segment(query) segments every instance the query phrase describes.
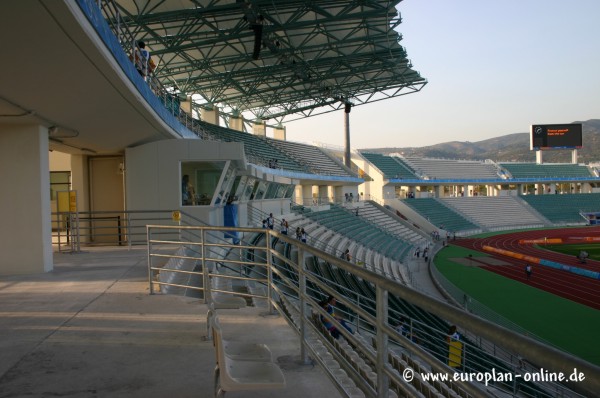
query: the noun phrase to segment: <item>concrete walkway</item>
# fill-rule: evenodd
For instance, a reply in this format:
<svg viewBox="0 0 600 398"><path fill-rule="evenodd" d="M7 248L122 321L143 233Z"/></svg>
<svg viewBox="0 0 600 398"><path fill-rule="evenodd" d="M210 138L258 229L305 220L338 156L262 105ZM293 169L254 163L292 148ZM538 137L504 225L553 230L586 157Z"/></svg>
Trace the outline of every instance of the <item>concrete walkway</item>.
<svg viewBox="0 0 600 398"><path fill-rule="evenodd" d="M177 296L149 295L145 248L85 248L81 254L54 253L55 269L49 273L23 276L0 276L0 398L17 397L213 397L214 350L211 342L206 340L206 306L196 299ZM222 310L220 315L225 337L268 343L284 372L288 387L284 390L265 392L231 392L226 397L337 397L341 396L319 368L298 364L299 350L298 338L280 316L263 316L264 308L257 307L244 310Z"/></svg>
<svg viewBox="0 0 600 398"><path fill-rule="evenodd" d="M417 258L415 257L411 257L406 260L406 265L411 276L411 281L413 289L442 301L448 301L437 288L431 278L429 271L429 264L421 257ZM430 257L429 261L432 261Z"/></svg>

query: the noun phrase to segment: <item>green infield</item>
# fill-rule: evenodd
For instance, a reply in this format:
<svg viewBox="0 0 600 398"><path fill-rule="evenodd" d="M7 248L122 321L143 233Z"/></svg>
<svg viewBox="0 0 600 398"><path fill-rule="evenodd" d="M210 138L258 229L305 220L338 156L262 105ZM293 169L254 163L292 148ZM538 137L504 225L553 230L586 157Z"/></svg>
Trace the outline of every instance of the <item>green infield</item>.
<svg viewBox="0 0 600 398"><path fill-rule="evenodd" d="M468 295L518 325L556 346L588 361L600 365L600 344L598 344L598 330L600 330L600 311L555 295L472 265L468 260L470 254L473 258L489 256L483 253L454 246L450 246L439 252L435 259L435 265L445 277Z"/></svg>
<svg viewBox="0 0 600 398"><path fill-rule="evenodd" d="M539 248L553 251L558 252L569 255L576 256L582 251L587 251L589 255L589 259L600 260L600 243L586 243L584 244L573 244L553 245L549 245L539 246Z"/></svg>

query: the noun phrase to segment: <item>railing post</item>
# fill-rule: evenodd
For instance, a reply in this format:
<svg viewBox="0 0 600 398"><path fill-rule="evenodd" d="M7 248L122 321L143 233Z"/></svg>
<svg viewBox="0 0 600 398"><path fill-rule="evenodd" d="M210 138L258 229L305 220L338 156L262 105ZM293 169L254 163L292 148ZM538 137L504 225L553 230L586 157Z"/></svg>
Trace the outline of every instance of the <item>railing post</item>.
<svg viewBox="0 0 600 398"><path fill-rule="evenodd" d="M356 316L355 321L356 321L355 325L357 333L358 332L360 327L360 314L357 313ZM357 294L357 305L360 309L360 295Z"/></svg>
<svg viewBox="0 0 600 398"><path fill-rule="evenodd" d="M306 286L305 254L304 249L299 247L298 250L298 262L299 288L300 310L300 331L301 353L301 360L303 364L309 364L310 362L306 345L306 305L307 307L306 299L307 295Z"/></svg>
<svg viewBox="0 0 600 398"><path fill-rule="evenodd" d="M123 35L121 31L121 19L120 12L117 8L116 13L116 15L117 27L116 27L118 38L119 43L122 45L123 39L122 37Z"/></svg>
<svg viewBox="0 0 600 398"><path fill-rule="evenodd" d="M61 215L57 210L57 216L56 220L57 226L57 240L59 254L62 251L61 232L63 224Z"/></svg>
<svg viewBox="0 0 600 398"><path fill-rule="evenodd" d="M126 215L126 235L128 243L128 248L130 251L132 247L131 228L131 214L128 212Z"/></svg>
<svg viewBox="0 0 600 398"><path fill-rule="evenodd" d="M119 215L117 215L117 223L118 245L121 246L122 246L122 231L121 220L121 216Z"/></svg>
<svg viewBox="0 0 600 398"><path fill-rule="evenodd" d="M248 249L241 249L243 238L241 238L238 243L240 247L238 250L239 250L238 254L240 261L248 261L248 256L247 254L243 251ZM242 277L246 274L248 268L249 269L247 265L241 264L240 263L239 272L239 276ZM249 272L248 275L246 276L249 276ZM235 239L232 240L235 241Z"/></svg>
<svg viewBox="0 0 600 398"><path fill-rule="evenodd" d="M206 262L206 251L205 247L206 239L206 231L203 227L201 230L201 257L203 277L204 291L204 303L207 304L211 301L211 293L210 278L209 273Z"/></svg>
<svg viewBox="0 0 600 398"><path fill-rule="evenodd" d="M150 227L147 227L147 248L148 246L147 253L148 272L149 288L149 293L150 295L154 294L153 287L153 272L152 267L151 246L151 232Z"/></svg>
<svg viewBox="0 0 600 398"><path fill-rule="evenodd" d="M71 253L75 252L75 243L73 225L74 225L73 218L73 213L69 211L68 216L69 221L68 223L69 227L68 229L68 233L70 238L68 241L70 242L71 248Z"/></svg>
<svg viewBox="0 0 600 398"><path fill-rule="evenodd" d="M273 314L272 295L272 285L273 281L272 268L272 252L271 254L272 247L271 243L272 237L270 233L270 229L266 228L266 237L265 242L266 248L265 253L267 253L266 266L267 264L267 292L268 310L268 314Z"/></svg>
<svg viewBox="0 0 600 398"><path fill-rule="evenodd" d="M389 377L384 371L385 365L387 361L388 343L388 335L384 332L383 327L388 321L388 292L378 285L376 289L376 306L377 318L376 323L377 331L376 335L377 347L376 369L377 377L377 398L388 398L389 394Z"/></svg>
<svg viewBox="0 0 600 398"><path fill-rule="evenodd" d="M79 252L81 251L80 238L79 216L79 211L76 211L75 214L76 235L77 240L76 247L76 251Z"/></svg>

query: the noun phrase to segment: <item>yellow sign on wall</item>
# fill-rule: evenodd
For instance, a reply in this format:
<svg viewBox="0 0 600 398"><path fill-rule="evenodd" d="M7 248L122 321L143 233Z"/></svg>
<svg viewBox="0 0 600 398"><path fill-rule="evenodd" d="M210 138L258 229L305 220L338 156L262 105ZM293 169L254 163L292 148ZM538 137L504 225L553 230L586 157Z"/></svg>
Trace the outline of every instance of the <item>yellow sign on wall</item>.
<svg viewBox="0 0 600 398"><path fill-rule="evenodd" d="M77 192L75 191L69 191L69 211L72 212L77 212Z"/></svg>
<svg viewBox="0 0 600 398"><path fill-rule="evenodd" d="M180 211L172 211L172 220L175 222L179 222L181 219L181 215Z"/></svg>
<svg viewBox="0 0 600 398"><path fill-rule="evenodd" d="M74 213L77 212L77 191L57 191L57 212L70 212Z"/></svg>

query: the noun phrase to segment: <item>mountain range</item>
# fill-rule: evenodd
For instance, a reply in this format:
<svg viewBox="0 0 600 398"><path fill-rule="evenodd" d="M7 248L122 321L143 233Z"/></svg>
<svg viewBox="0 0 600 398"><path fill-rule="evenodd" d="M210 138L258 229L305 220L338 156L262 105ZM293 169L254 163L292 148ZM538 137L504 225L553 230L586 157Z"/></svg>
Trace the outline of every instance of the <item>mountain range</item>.
<svg viewBox="0 0 600 398"><path fill-rule="evenodd" d="M443 158L473 160L481 160L490 159L497 162L536 162L535 152L530 149L530 133L515 133L476 142L468 142L452 141L424 147L404 147L363 149L362 151L373 152L385 154L398 153L408 156L414 156L430 158ZM591 119L586 121L577 121L572 123L582 123L583 129L583 148L578 150L578 163L600 162L600 119ZM571 163L571 150L546 150L543 155L543 163Z"/></svg>

